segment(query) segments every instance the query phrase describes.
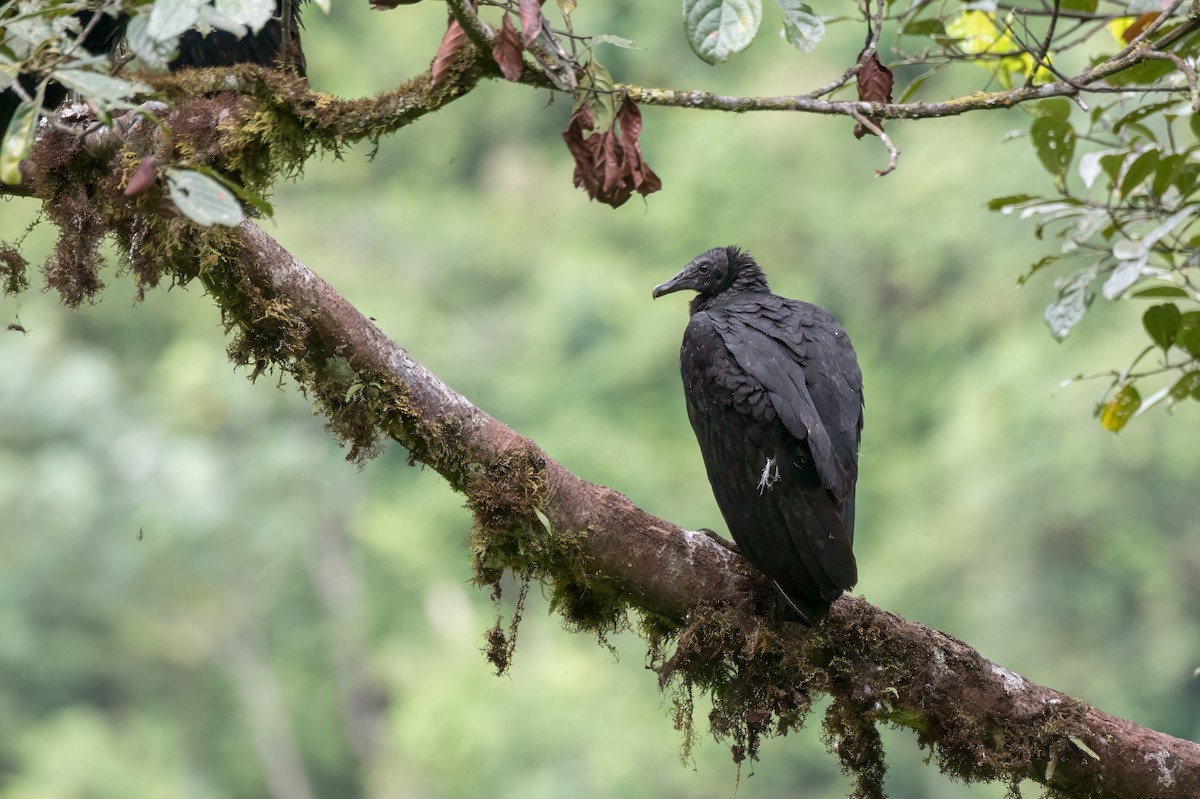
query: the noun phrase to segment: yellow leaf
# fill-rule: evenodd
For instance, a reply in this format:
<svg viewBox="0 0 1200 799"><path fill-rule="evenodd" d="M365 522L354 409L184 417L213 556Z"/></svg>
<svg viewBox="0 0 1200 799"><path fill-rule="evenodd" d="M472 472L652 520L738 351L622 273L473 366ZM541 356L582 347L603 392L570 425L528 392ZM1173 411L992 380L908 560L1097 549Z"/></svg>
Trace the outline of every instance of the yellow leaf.
<svg viewBox="0 0 1200 799"><path fill-rule="evenodd" d="M1043 83L1053 80L1053 75L1043 66L1037 64L1029 52L1020 52L1011 35L1011 14L1003 28L997 25L994 13L971 9L960 12L945 25L947 35L957 40L957 46L964 53L970 55L992 54L1005 57L997 59L982 59L972 62L989 71L1004 88L1009 89L1014 85L1016 76L1027 76L1036 69L1035 82Z"/></svg>
<svg viewBox="0 0 1200 799"><path fill-rule="evenodd" d="M971 9L962 11L945 25L946 35L959 40L958 46L965 54L977 54L998 51L997 45L1001 40L1010 38L997 29L994 13ZM1004 50L1012 49L1009 45Z"/></svg>
<svg viewBox="0 0 1200 799"><path fill-rule="evenodd" d="M1133 385L1126 384L1117 391L1102 408L1100 415L1100 423L1103 428L1115 433L1120 431L1138 410L1141 406L1140 394Z"/></svg>
<svg viewBox="0 0 1200 799"><path fill-rule="evenodd" d="M1118 46L1123 47L1127 44L1124 38L1125 33L1134 23L1137 19L1132 16L1115 18L1107 23L1107 27Z"/></svg>

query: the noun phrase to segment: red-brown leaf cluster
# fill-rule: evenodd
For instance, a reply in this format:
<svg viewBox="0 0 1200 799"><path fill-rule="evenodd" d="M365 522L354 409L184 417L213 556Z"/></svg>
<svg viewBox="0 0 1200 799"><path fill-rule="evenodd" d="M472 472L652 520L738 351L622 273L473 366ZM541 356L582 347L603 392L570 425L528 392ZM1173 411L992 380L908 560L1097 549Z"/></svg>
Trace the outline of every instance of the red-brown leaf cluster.
<svg viewBox="0 0 1200 799"><path fill-rule="evenodd" d="M586 103L581 103L571 117L563 138L575 160L574 185L584 189L591 198L617 208L626 202L635 191L645 196L662 189L661 180L643 160L638 140L642 127L641 115L636 103L625 96L610 126L603 130L595 130L593 116Z"/></svg>
<svg viewBox="0 0 1200 799"><path fill-rule="evenodd" d="M522 45L509 14L505 13L503 17L501 29L494 38L492 54L504 77L510 81L519 81L523 70Z"/></svg>
<svg viewBox="0 0 1200 799"><path fill-rule="evenodd" d="M894 79L891 70L881 63L876 52L872 52L869 58L864 58L865 51L859 58L860 67L857 76L857 87L860 100L883 103L891 102ZM854 136L859 139L871 132L861 124L855 124ZM870 120L882 130L882 121L874 118Z"/></svg>

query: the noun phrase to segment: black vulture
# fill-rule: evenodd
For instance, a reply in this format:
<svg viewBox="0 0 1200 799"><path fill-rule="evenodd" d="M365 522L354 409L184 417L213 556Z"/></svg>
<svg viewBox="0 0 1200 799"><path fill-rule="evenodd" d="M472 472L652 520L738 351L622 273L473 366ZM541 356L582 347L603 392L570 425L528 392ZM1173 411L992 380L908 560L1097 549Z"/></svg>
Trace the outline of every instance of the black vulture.
<svg viewBox="0 0 1200 799"><path fill-rule="evenodd" d="M240 38L226 31L214 30L204 36L194 29L185 32L179 42L179 52L169 64L171 71L187 68L227 66L248 63L271 67L279 64L282 55L303 77L306 73L306 65L299 41L301 0L276 0L276 14L257 33L251 32ZM82 11L75 14L83 30L88 31L81 44L88 53L99 55L111 52L123 37L130 18L124 14L114 16L92 11ZM16 92L8 88L0 93L0 138L2 138L21 101ZM67 89L55 81L49 81L42 106L48 109L56 109L66 97ZM32 96L43 76L21 73L18 78L23 89ZM283 53L285 33L290 54Z"/></svg>
<svg viewBox="0 0 1200 799"><path fill-rule="evenodd" d="M852 548L858 452L863 422L862 375L846 331L830 313L816 305L771 294L765 275L753 257L736 246L715 248L698 256L676 276L654 288L653 298L681 290L696 290L681 348L680 363L688 413L715 498L740 553L773 581L802 622L811 625L825 615L833 601L858 581Z"/></svg>

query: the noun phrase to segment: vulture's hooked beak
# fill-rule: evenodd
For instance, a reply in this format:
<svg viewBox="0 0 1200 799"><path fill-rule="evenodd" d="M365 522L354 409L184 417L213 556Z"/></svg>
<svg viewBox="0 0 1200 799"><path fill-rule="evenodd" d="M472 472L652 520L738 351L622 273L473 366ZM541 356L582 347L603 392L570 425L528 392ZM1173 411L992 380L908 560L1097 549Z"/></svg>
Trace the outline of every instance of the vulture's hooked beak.
<svg viewBox="0 0 1200 799"><path fill-rule="evenodd" d="M694 288L689 266L675 276L667 281L655 286L652 292L652 298L656 299L662 296L682 290Z"/></svg>

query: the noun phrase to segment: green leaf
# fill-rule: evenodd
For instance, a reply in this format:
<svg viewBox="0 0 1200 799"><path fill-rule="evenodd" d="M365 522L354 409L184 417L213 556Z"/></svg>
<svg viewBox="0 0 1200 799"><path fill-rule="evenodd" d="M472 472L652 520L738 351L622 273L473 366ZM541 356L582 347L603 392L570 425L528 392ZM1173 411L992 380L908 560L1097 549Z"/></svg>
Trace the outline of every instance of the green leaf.
<svg viewBox="0 0 1200 799"><path fill-rule="evenodd" d="M1022 286L1039 271L1060 259L1059 255L1047 255L1032 265L1026 273L1018 278L1017 285Z"/></svg>
<svg viewBox="0 0 1200 799"><path fill-rule="evenodd" d="M1152 340L1165 351L1173 345L1182 323L1182 315L1178 307L1173 303L1166 303L1148 308L1143 315L1143 325Z"/></svg>
<svg viewBox="0 0 1200 799"><path fill-rule="evenodd" d="M1129 166L1121 182L1120 191L1121 195L1127 197L1131 191L1137 187L1141 182L1156 170L1159 164L1159 155L1157 149L1150 149L1138 156Z"/></svg>
<svg viewBox="0 0 1200 799"><path fill-rule="evenodd" d="M1200 311L1193 311L1182 314L1181 328L1176 337L1176 345L1184 350L1194 357L1200 357Z"/></svg>
<svg viewBox="0 0 1200 799"><path fill-rule="evenodd" d="M684 27L689 43L696 54L707 63L716 64L745 49L753 40L761 23L762 11L761 0L683 0Z"/></svg>
<svg viewBox="0 0 1200 799"><path fill-rule="evenodd" d="M1136 64L1122 71L1108 76L1107 81L1114 86L1123 86L1137 84L1154 84L1177 69L1171 61L1157 60L1147 60Z"/></svg>
<svg viewBox="0 0 1200 799"><path fill-rule="evenodd" d="M809 53L825 36L825 24L821 17L815 13L811 7L796 0L775 0L784 17L783 31L787 40L802 53Z"/></svg>
<svg viewBox="0 0 1200 799"><path fill-rule="evenodd" d="M933 68L923 73L914 78L903 91L896 103L906 103L916 92L930 77L936 73L937 69Z"/></svg>
<svg viewBox="0 0 1200 799"><path fill-rule="evenodd" d="M1171 100L1165 102L1153 103L1141 106L1136 108L1113 123L1111 131L1115 134L1120 133L1124 126L1137 123L1146 118L1178 104L1178 100Z"/></svg>
<svg viewBox="0 0 1200 799"><path fill-rule="evenodd" d="M1126 153L1119 152L1103 155L1100 159L1100 166L1111 182L1115 181L1125 161Z"/></svg>
<svg viewBox="0 0 1200 799"><path fill-rule="evenodd" d="M941 20L937 18L919 19L908 22L901 30L901 35L926 36L932 36L940 33L944 33L944 28Z"/></svg>
<svg viewBox="0 0 1200 799"><path fill-rule="evenodd" d="M993 211L999 211L1011 206L1019 205L1025 203L1036 200L1041 200L1042 198L1032 195L1026 194L1015 194L996 197L988 201L986 205L987 209Z"/></svg>
<svg viewBox="0 0 1200 799"><path fill-rule="evenodd" d="M39 85L32 102L22 102L17 108L10 120L3 139L0 143L0 181L11 186L21 183L20 163L27 155L32 146L39 117L39 111L44 100L46 80Z"/></svg>
<svg viewBox="0 0 1200 799"><path fill-rule="evenodd" d="M1170 185L1176 182L1176 178L1181 174L1183 168L1186 164L1186 156L1180 153L1175 153L1161 158L1155 172L1151 191L1156 196L1161 197Z"/></svg>
<svg viewBox="0 0 1200 799"><path fill-rule="evenodd" d="M1039 116L1031 125L1031 138L1040 161L1046 170L1060 180L1064 179L1073 156L1075 141L1075 132L1069 124L1047 116Z"/></svg>
<svg viewBox="0 0 1200 799"><path fill-rule="evenodd" d="M593 57L586 66L580 80L579 87L581 91L577 94L576 105L587 104L593 118L593 131L607 131L612 125L615 112L614 96L612 91L614 83L608 70Z"/></svg>
<svg viewBox="0 0 1200 799"><path fill-rule="evenodd" d="M1163 285L1142 289L1129 295L1133 298L1187 298L1189 295L1186 290L1178 286L1170 285Z"/></svg>
<svg viewBox="0 0 1200 799"><path fill-rule="evenodd" d="M1190 396L1200 398L1200 371L1194 370L1183 375L1169 390L1170 397L1175 401L1181 401Z"/></svg>
<svg viewBox="0 0 1200 799"><path fill-rule="evenodd" d="M206 227L215 224L235 226L241 223L243 214L240 204L231 192L214 179L191 170L181 169L168 169L167 173L169 196L180 212L198 224Z"/></svg>
<svg viewBox="0 0 1200 799"><path fill-rule="evenodd" d="M1098 6L1098 0L1062 0L1061 7L1068 10L1081 11L1087 13L1094 13Z"/></svg>
<svg viewBox="0 0 1200 799"><path fill-rule="evenodd" d="M1103 428L1115 433L1120 431L1134 415L1141 406L1140 394L1132 384L1125 384L1117 392L1102 408L1100 416L1100 423Z"/></svg>
<svg viewBox="0 0 1200 799"><path fill-rule="evenodd" d="M1040 116L1044 116L1062 122L1066 122L1069 118L1071 110L1071 104L1066 100L1062 98L1054 98L1041 101L1035 104L1035 113Z"/></svg>

